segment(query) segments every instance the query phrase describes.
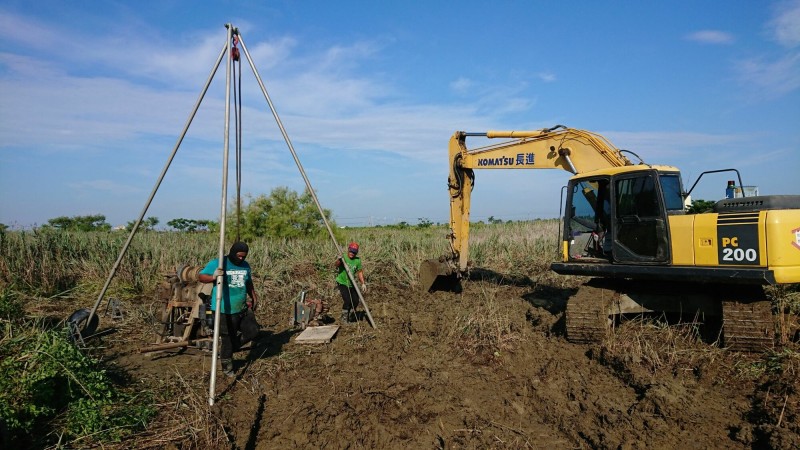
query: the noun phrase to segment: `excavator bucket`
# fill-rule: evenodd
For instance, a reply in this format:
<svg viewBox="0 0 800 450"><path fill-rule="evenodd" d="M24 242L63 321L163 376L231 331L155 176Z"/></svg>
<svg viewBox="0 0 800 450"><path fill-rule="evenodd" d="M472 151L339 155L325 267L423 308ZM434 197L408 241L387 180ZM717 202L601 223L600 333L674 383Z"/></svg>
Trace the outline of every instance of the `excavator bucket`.
<svg viewBox="0 0 800 450"><path fill-rule="evenodd" d="M439 286L445 286L450 287L458 282L457 273L451 265L445 262L438 260L432 259L423 261L420 265L419 272L419 277L421 288L423 292L430 292Z"/></svg>

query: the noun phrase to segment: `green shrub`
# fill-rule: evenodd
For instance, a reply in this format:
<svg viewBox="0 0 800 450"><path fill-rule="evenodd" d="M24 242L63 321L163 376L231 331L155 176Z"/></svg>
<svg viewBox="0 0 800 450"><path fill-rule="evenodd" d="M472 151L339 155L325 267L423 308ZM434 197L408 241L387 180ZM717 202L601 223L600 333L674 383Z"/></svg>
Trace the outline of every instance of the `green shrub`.
<svg viewBox="0 0 800 450"><path fill-rule="evenodd" d="M70 343L64 329L44 330L34 324L15 324L10 322L5 324L0 345L0 426L3 442L25 442L29 440L48 440L41 432L42 425L50 423L53 435L61 435L61 442L89 437L94 441L118 441L146 423L156 411L145 399L135 397L114 383L102 366Z"/></svg>
<svg viewBox="0 0 800 450"><path fill-rule="evenodd" d="M0 294L0 321L18 321L24 317L24 308L21 301L11 287L6 287Z"/></svg>

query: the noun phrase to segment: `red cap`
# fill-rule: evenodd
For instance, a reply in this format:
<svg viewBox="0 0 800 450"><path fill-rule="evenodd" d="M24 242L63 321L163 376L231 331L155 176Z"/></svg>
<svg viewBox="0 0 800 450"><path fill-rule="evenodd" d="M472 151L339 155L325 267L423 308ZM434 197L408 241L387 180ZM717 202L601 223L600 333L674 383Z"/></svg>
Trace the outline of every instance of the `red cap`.
<svg viewBox="0 0 800 450"><path fill-rule="evenodd" d="M348 252L350 252L354 254L357 254L359 250L359 246L356 242L352 242L348 244Z"/></svg>

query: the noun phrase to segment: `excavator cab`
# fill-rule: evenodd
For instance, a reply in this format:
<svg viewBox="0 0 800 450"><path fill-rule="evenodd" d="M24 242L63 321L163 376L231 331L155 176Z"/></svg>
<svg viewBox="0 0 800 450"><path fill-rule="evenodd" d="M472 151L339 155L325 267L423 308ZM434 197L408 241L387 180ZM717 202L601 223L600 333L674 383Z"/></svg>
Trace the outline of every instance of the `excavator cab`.
<svg viewBox="0 0 800 450"><path fill-rule="evenodd" d="M629 166L587 176L575 177L569 183L564 231L565 252L563 262L607 263L668 264L670 259L668 216L672 214L680 214L684 212L679 172L662 172L656 169L644 169Z"/></svg>

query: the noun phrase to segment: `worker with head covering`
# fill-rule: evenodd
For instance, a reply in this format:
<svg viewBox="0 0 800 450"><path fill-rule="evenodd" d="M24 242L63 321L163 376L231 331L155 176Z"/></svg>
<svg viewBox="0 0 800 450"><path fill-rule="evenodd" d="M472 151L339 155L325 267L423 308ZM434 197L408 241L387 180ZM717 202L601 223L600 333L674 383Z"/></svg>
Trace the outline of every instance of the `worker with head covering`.
<svg viewBox="0 0 800 450"><path fill-rule="evenodd" d="M350 270L353 277L358 279L362 294L366 292L366 286L361 259L358 257L359 249L359 245L355 242L351 242L348 246L345 254L337 258L335 264L337 272L336 278L337 286L341 294L343 301L342 311L340 321L345 324L356 320L356 309L359 304L359 298L353 282L348 275L344 265L345 263Z"/></svg>
<svg viewBox="0 0 800 450"><path fill-rule="evenodd" d="M200 272L198 278L200 282L207 283L215 282L218 276L222 276L223 291L220 306L220 328L219 333L221 340L220 359L223 373L231 377L235 374L233 364L233 353L239 349L244 342L253 339L258 334L257 323L255 332L245 332L243 321L255 323L253 312L257 305L257 299L252 279L250 266L245 260L249 251L248 245L243 242L236 242L231 246L229 254L224 258L221 272L218 258L211 260ZM215 283L211 296L211 310L216 312L217 300L217 284ZM243 331L243 340L239 339L239 330ZM251 319L246 321L249 314Z"/></svg>

